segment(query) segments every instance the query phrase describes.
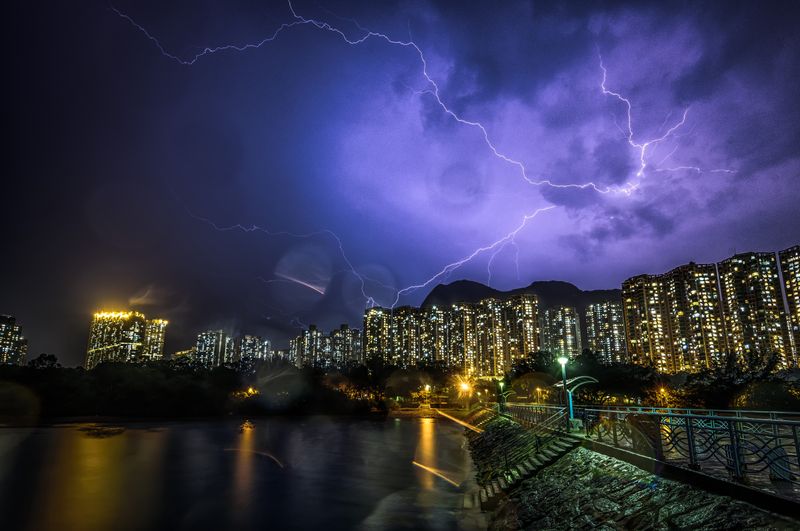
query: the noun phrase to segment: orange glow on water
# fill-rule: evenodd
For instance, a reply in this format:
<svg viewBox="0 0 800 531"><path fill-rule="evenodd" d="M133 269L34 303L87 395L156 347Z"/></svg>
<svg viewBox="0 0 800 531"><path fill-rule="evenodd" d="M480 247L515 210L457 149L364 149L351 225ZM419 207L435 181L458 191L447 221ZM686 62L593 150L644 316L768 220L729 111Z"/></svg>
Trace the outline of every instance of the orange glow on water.
<svg viewBox="0 0 800 531"><path fill-rule="evenodd" d="M455 422L477 433L482 433L483 430L472 425L468 423L454 417L435 408L434 411L446 418Z"/></svg>
<svg viewBox="0 0 800 531"><path fill-rule="evenodd" d="M412 461L412 464L446 481L456 487L459 487L459 484L446 476L438 469L424 465L416 461Z"/></svg>

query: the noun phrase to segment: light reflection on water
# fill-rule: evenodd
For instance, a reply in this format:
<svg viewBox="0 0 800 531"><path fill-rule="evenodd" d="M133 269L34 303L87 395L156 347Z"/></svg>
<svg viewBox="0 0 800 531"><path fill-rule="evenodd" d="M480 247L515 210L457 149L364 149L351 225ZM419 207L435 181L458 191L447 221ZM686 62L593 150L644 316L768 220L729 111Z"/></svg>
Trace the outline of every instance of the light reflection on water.
<svg viewBox="0 0 800 531"><path fill-rule="evenodd" d="M444 473L458 484L471 480L471 464L460 427L445 420L421 419L358 420L317 417L310 419L258 419L249 430L234 422L174 423L158 425L130 424L124 432L102 438L72 426L31 429L0 428L0 529L46 530L211 529L452 529L473 527L460 510L464 491L412 464L412 460Z"/></svg>

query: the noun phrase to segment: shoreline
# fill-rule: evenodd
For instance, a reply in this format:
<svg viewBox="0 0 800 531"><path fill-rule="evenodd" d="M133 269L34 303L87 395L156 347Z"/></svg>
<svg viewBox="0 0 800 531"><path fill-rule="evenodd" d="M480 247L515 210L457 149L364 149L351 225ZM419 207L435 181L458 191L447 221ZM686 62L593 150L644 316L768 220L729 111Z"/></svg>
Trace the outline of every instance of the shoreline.
<svg viewBox="0 0 800 531"><path fill-rule="evenodd" d="M118 424L170 423L212 422L241 421L276 418L289 419L309 419L317 417L345 418L371 420L386 420L390 418L438 418L442 417L433 409L405 408L401 409L382 411L372 411L363 413L341 412L313 412L295 413L287 412L249 415L240 413L225 415L218 415L183 417L175 416L132 417L118 416L92 416L46 417L30 423L18 423L0 422L0 429L11 428L57 427L64 425L91 424ZM462 411L458 409L443 409L450 414Z"/></svg>

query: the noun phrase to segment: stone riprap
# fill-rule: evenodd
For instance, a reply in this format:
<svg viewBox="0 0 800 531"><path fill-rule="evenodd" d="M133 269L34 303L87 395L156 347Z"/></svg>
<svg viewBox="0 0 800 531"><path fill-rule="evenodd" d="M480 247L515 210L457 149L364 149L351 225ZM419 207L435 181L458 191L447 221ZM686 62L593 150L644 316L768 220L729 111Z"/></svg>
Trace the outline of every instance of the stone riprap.
<svg viewBox="0 0 800 531"><path fill-rule="evenodd" d="M536 437L515 422L503 416L497 416L482 425L483 433L479 434L472 432L467 433L472 456L476 469L476 479L480 485L486 485L494 479L503 475L506 470L514 467L530 455L535 452L537 445Z"/></svg>
<svg viewBox="0 0 800 531"><path fill-rule="evenodd" d="M684 483L663 479L617 459L582 448L577 448L508 491L506 496L502 496L490 519L490 530L521 529L743 529L800 529L800 522L765 511L744 502L713 494ZM521 456L532 449L534 438L515 422L499 417L487 423L482 434L472 434L468 436L479 483L484 483L502 474L506 456Z"/></svg>

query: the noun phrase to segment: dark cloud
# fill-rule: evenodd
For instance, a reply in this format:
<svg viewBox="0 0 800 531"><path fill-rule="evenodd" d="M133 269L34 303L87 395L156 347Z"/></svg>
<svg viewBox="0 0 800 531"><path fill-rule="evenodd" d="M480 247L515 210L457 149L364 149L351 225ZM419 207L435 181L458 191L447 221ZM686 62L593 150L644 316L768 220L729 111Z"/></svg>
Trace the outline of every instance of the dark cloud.
<svg viewBox="0 0 800 531"><path fill-rule="evenodd" d="M5 49L11 50L4 101L9 102L10 160L0 194L0 216L8 255L0 263L0 313L16 314L31 340L32 354L50 350L71 365L82 360L89 317L96 308L137 306L169 318L168 351L189 346L198 330L217 325L268 335L280 346L303 323L329 327L343 320L358 326L364 305L363 290L385 305L392 302L395 289L425 282L444 267L505 236L539 207L557 206L529 221L491 266L495 285L509 287L543 278L568 278L587 288L615 287L626 276L695 259L721 260L733 249L777 249L798 243L800 227L789 223L800 199L800 105L800 46L796 37L797 8L788 3L700 2L481 2L348 2L335 5L335 14L313 2L294 2L297 12L339 25L353 38L364 34L357 24L420 44L443 103L468 122L480 122L484 129L453 119L430 94L416 50L373 38L358 46L346 45L337 34L306 26L290 29L255 51L216 53L185 67L163 56L151 41L99 1L76 5L52 2L13 5ZM123 2L116 6L147 27L167 49L187 59L207 46L258 42L290 18L287 4ZM486 252L449 276L486 280ZM607 87L632 101L630 140L625 102L602 91L599 52L608 71ZM601 191L527 183L518 162L530 182L594 183ZM686 123L662 141L648 145L641 171L641 147L676 126L687 108ZM417 304L428 291L420 288L401 301ZM361 283L351 266L368 277Z"/></svg>

